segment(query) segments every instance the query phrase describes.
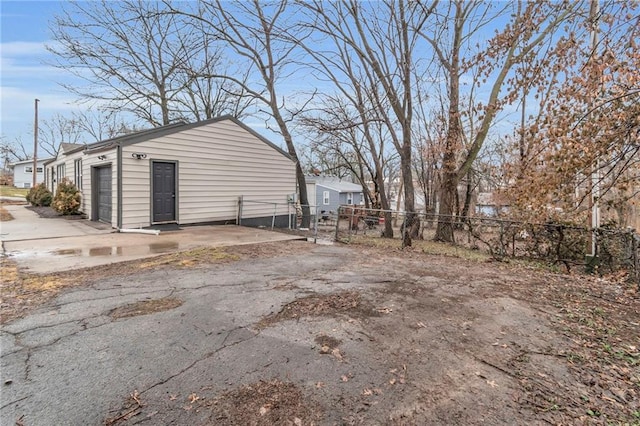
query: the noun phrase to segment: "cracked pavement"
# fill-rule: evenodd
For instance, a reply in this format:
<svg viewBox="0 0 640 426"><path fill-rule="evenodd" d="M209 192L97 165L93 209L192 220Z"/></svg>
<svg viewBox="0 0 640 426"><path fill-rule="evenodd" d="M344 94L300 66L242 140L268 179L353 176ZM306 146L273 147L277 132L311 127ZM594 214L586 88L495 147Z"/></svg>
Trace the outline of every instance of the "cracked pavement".
<svg viewBox="0 0 640 426"><path fill-rule="evenodd" d="M31 315L4 325L0 334L2 383L0 415L3 425L13 424L18 419L29 425L77 425L102 424L110 411L116 410L128 395L137 390L141 400L167 400L166 395L184 396L200 390L202 374L214 386L223 386L287 373L295 363L297 368L335 369L330 360L317 357L312 334L298 335L300 331L282 336L282 326L259 331L252 327L263 316L278 311L283 304L310 292L330 292L359 285L360 279L332 283L316 277L343 268L348 260L348 251L340 247L317 246L315 255L290 256L273 259L254 259L190 270L164 270L137 274L123 282L121 278L107 278L67 291ZM184 301L181 306L166 311L113 320L108 314L115 308L136 302L170 297ZM153 411L154 423L183 422L182 415L193 415L183 410L176 413L167 406L159 405ZM289 281L295 275L295 285L289 291L273 290L274 286Z"/></svg>
<svg viewBox="0 0 640 426"><path fill-rule="evenodd" d="M519 373L535 378L543 374L569 389L583 389L560 356L522 358L523 350L530 354L567 353L571 344L567 337L551 328L549 317L528 302L508 296L515 286L546 281L547 275L522 277L522 272L458 259L336 245L332 246L293 241L251 246L239 260L190 268L164 268L96 279L84 285L68 289L28 316L3 325L0 330L0 425L102 425L106 424L181 425L235 424L220 419L214 407L220 396L249 384L276 379L293 384L303 395L304 403L322 413L318 424L542 424L538 414L518 402L524 391L517 377L505 368L517 359ZM261 326L261 319L279 313L285 305L308 296L344 294L356 292L373 315L359 315L357 306L326 316L312 316L312 311ZM113 315L146 301L172 301L166 310L135 316ZM320 345L321 338L336 342L337 354ZM288 417L278 424L295 424L295 418Z"/></svg>

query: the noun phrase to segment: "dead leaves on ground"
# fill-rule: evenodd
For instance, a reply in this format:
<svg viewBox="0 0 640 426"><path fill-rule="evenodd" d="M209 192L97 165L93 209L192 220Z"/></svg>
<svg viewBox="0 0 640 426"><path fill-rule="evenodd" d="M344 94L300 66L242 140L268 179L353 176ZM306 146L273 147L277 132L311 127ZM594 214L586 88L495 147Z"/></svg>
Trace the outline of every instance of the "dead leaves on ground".
<svg viewBox="0 0 640 426"><path fill-rule="evenodd" d="M81 280L79 277L75 278L69 274L61 274L31 275L20 272L15 262L3 256L0 260L0 275L2 278L0 281L0 323L4 323L16 318L20 317L27 313L36 306L46 302L56 295L61 290L71 286Z"/></svg>
<svg viewBox="0 0 640 426"><path fill-rule="evenodd" d="M113 309L109 312L109 316L113 319L118 319L150 314L164 311L176 308L182 305L183 301L179 299L170 297L165 297L165 298L145 300L133 303Z"/></svg>
<svg viewBox="0 0 640 426"><path fill-rule="evenodd" d="M368 301L364 300L359 292L353 291L342 291L342 292L327 294L315 294L295 300L287 304L277 313L268 315L256 324L257 329L262 329L281 321L308 317L346 315L352 318L364 318L374 316L379 316L380 314Z"/></svg>
<svg viewBox="0 0 640 426"><path fill-rule="evenodd" d="M155 257L138 263L139 269L148 269L162 267L191 267L203 264L220 263L235 261L241 259L238 255L230 253L224 248L218 248L203 247L194 249Z"/></svg>
<svg viewBox="0 0 640 426"><path fill-rule="evenodd" d="M640 354L637 349L640 332L640 301L637 295L637 286L628 284L618 279L612 281L592 276L568 276L548 274L543 282L533 278L525 285L511 287L511 291L524 300L546 306L551 303L558 311L551 318L556 328L571 341L571 346L569 350L553 355L565 358L567 365L584 387L568 387L558 381L535 375L526 370L518 356L508 364L518 376L525 391L520 402L547 416L554 423L564 423L560 419L573 419L583 422L593 421L606 423L635 424L640 420Z"/></svg>
<svg viewBox="0 0 640 426"><path fill-rule="evenodd" d="M0 222L4 222L13 220L14 218L4 207L0 206Z"/></svg>
<svg viewBox="0 0 640 426"><path fill-rule="evenodd" d="M274 379L269 381L261 381L243 386L225 393L211 401L210 405L213 412L210 418L212 424L231 425L249 425L264 426L277 424L282 425L312 425L317 423L320 418L320 413L312 402L307 400L301 391L295 384Z"/></svg>
<svg viewBox="0 0 640 426"><path fill-rule="evenodd" d="M112 417L105 419L104 424L106 426L112 426L118 423L127 421L134 416L138 415L144 406L140 399L140 395L138 391L134 390L129 396L122 410L116 415Z"/></svg>

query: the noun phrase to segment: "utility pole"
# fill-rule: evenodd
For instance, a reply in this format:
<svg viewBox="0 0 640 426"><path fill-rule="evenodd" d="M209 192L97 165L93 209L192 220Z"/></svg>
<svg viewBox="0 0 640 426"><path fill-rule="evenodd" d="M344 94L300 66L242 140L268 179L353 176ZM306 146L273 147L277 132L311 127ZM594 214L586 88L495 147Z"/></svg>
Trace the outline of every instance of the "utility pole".
<svg viewBox="0 0 640 426"><path fill-rule="evenodd" d="M35 99L35 108L34 131L34 152L33 156L32 179L32 187L35 187L37 183L37 158L38 136L38 105L39 99Z"/></svg>

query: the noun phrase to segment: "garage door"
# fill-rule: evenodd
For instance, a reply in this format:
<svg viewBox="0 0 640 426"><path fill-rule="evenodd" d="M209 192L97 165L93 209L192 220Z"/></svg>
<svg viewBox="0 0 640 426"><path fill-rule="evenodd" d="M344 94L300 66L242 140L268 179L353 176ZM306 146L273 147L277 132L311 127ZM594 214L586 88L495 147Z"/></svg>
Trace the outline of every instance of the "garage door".
<svg viewBox="0 0 640 426"><path fill-rule="evenodd" d="M112 179L111 166L106 167L101 167L96 169L97 206L98 214L97 219L102 222L111 223L112 219Z"/></svg>

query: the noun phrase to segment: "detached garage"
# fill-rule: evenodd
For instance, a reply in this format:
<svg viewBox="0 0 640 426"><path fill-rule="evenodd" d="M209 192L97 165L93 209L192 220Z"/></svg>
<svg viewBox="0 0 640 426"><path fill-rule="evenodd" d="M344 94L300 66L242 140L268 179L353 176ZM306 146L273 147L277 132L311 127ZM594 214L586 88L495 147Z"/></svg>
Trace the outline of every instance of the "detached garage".
<svg viewBox="0 0 640 426"><path fill-rule="evenodd" d="M256 201L258 206L243 214L243 223L271 225L273 218L274 203L285 204L296 191L295 165L288 154L233 117L222 117L191 124L178 123L98 142L85 146L80 159L81 169L82 210L92 220L106 222L117 228L137 228L163 224L236 223L238 212L239 197ZM65 176L73 181L73 176L55 175L55 163L64 162L64 153L59 153L59 157L50 164L53 183ZM287 214L275 221L281 224L289 223Z"/></svg>

